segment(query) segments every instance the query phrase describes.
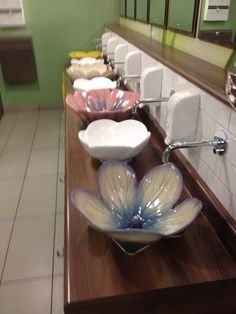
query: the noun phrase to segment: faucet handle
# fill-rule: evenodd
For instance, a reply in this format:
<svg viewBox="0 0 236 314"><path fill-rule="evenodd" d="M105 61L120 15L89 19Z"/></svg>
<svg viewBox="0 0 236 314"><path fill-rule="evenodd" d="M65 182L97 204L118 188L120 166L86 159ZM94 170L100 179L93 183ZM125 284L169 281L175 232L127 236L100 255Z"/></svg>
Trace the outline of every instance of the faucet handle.
<svg viewBox="0 0 236 314"><path fill-rule="evenodd" d="M227 137L224 131L223 130L219 130L215 133L214 137L213 152L214 154L219 153L217 154L222 155L226 152L227 146Z"/></svg>

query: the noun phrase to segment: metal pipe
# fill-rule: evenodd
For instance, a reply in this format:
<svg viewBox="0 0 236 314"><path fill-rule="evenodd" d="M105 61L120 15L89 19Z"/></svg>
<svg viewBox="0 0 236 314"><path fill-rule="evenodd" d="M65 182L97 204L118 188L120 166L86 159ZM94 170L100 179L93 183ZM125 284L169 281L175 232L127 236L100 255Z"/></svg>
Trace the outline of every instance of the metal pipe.
<svg viewBox="0 0 236 314"><path fill-rule="evenodd" d="M169 97L165 97L155 98L157 99L153 98L148 98L137 100L133 107L133 113L136 114L137 112L137 108L140 107L141 104L147 104L154 105L155 107L156 103L164 102L168 102L170 98L175 92L174 90L171 90L170 95Z"/></svg>
<svg viewBox="0 0 236 314"><path fill-rule="evenodd" d="M219 153L217 154L222 155L226 152L227 138L224 136L220 137L217 135L219 134L215 135L213 140L205 140L198 142L195 141L191 142L176 142L171 144L167 146L162 156L162 162L165 163L169 162L169 158L172 151L176 149L183 148L203 147L209 146L213 146L213 153Z"/></svg>

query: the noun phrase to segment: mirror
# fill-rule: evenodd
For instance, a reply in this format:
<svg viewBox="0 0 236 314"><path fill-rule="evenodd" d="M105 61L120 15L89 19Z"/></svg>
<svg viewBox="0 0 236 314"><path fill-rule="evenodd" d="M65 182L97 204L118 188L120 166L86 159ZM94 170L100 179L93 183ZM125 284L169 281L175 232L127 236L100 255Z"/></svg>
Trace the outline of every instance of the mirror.
<svg viewBox="0 0 236 314"><path fill-rule="evenodd" d="M136 0L126 0L126 17L131 19L135 19L136 5Z"/></svg>
<svg viewBox="0 0 236 314"><path fill-rule="evenodd" d="M167 24L167 20L168 4L168 0L150 0L150 10L149 23L153 25L160 26L158 27L166 28Z"/></svg>
<svg viewBox="0 0 236 314"><path fill-rule="evenodd" d="M202 0L200 15L199 24L198 38L202 40L229 47L236 49L236 20L235 16L236 10L236 0L214 0L214 5L212 5L211 0Z"/></svg>
<svg viewBox="0 0 236 314"><path fill-rule="evenodd" d="M148 23L149 17L149 0L136 0L136 20L140 21L141 22Z"/></svg>
<svg viewBox="0 0 236 314"><path fill-rule="evenodd" d="M199 0L169 0L168 15L168 23L167 28L172 31L177 32L194 37L196 34L197 19L198 15L199 4Z"/></svg>
<svg viewBox="0 0 236 314"><path fill-rule="evenodd" d="M120 0L120 15L121 17L125 17L126 15L126 0Z"/></svg>

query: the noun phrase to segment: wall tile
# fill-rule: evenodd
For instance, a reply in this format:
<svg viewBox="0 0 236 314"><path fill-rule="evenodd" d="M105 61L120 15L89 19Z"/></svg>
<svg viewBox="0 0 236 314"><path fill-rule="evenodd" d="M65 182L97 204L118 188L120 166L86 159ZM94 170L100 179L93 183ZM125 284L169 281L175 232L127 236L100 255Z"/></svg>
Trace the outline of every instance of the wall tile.
<svg viewBox="0 0 236 314"><path fill-rule="evenodd" d="M172 70L165 66L163 66L163 81L167 84L171 86L172 89L174 85L174 78L175 74Z"/></svg>
<svg viewBox="0 0 236 314"><path fill-rule="evenodd" d="M198 121L197 132L198 134L202 134L203 137L208 140L213 139L215 133L220 127L216 122L215 120L214 120L205 113L204 111L200 110L199 112Z"/></svg>
<svg viewBox="0 0 236 314"><path fill-rule="evenodd" d="M235 135L236 137L236 111L233 111L232 109L231 113L229 127L229 131Z"/></svg>
<svg viewBox="0 0 236 314"><path fill-rule="evenodd" d="M145 53L142 53L141 62L141 69L144 70L144 69L160 64L158 65L162 65L160 63Z"/></svg>
<svg viewBox="0 0 236 314"><path fill-rule="evenodd" d="M232 198L232 194L231 193L222 183L214 174L212 171L208 170L208 173L206 182L210 188L220 201L227 210L229 211Z"/></svg>
<svg viewBox="0 0 236 314"><path fill-rule="evenodd" d="M230 162L226 160L226 161L224 164L224 165L221 170L220 175L221 180L228 189L232 192L235 197L236 195L236 169Z"/></svg>
<svg viewBox="0 0 236 314"><path fill-rule="evenodd" d="M226 161L226 160L225 156L221 156L218 154L214 154L213 151L213 147L209 146L210 147L203 147L197 151L199 152L200 150L200 157L203 162L207 165L209 169L214 172L216 176L220 177L221 170L224 166L224 164Z"/></svg>
<svg viewBox="0 0 236 314"><path fill-rule="evenodd" d="M226 105L219 101L215 98L208 94L206 96L206 101L205 112L213 119L219 124L225 128L228 129L230 118L231 111L230 107L226 106Z"/></svg>
<svg viewBox="0 0 236 314"><path fill-rule="evenodd" d="M193 84L188 81L187 80L176 73L174 73L173 87L175 90L179 90L189 88L193 88L194 86Z"/></svg>
<svg viewBox="0 0 236 314"><path fill-rule="evenodd" d="M227 145L227 149L225 154L225 158L235 167L236 167L236 140L233 134L224 130L226 134L227 138L229 141Z"/></svg>
<svg viewBox="0 0 236 314"><path fill-rule="evenodd" d="M199 156L193 150L192 153L190 156L189 161L197 172L198 172L203 180L206 181L208 171L208 167L207 166Z"/></svg>
<svg viewBox="0 0 236 314"><path fill-rule="evenodd" d="M234 219L236 220L236 197L233 197L232 200L229 212Z"/></svg>

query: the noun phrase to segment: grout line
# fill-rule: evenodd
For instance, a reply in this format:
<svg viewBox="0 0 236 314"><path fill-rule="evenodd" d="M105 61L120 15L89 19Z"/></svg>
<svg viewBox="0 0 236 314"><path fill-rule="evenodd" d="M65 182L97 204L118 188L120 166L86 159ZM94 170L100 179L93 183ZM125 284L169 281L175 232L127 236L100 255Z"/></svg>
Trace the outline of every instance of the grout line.
<svg viewBox="0 0 236 314"><path fill-rule="evenodd" d="M44 275L42 276L30 277L19 279L11 280L7 280L2 282L1 286L6 286L18 284L30 282L33 282L37 280L37 281L47 279L51 279L51 275Z"/></svg>
<svg viewBox="0 0 236 314"><path fill-rule="evenodd" d="M13 223L10 236L9 239L7 249L5 255L5 259L3 265L2 272L0 278L0 284L1 284L3 277L4 272L6 264L8 252L9 252L10 244L12 239L14 227L15 225L17 214L23 190L25 180L27 171L29 164L30 159L32 151L32 149L35 137L37 130L39 118L39 112L38 115L35 128L34 135L33 134L32 142L29 154L27 163L26 168L23 179L22 184L20 191L19 198L17 204L15 215L13 221Z"/></svg>
<svg viewBox="0 0 236 314"><path fill-rule="evenodd" d="M0 153L0 156L1 158L5 150L9 139L12 134L17 120L19 115L19 114L18 112L14 121L7 137L4 145Z"/></svg>
<svg viewBox="0 0 236 314"><path fill-rule="evenodd" d="M59 122L59 130L58 143L57 170L56 192L56 194L55 210L54 217L54 231L53 246L53 250L52 255L53 253L52 260L53 261L52 263L51 288L51 295L50 310L50 314L52 314L53 308L53 297L54 287L53 289L54 283L54 268L55 254L56 236L56 231L57 225L56 227L57 209L57 204L59 179L58 177L59 175L59 165L60 151L61 131L61 120L62 111L59 116L60 121Z"/></svg>

